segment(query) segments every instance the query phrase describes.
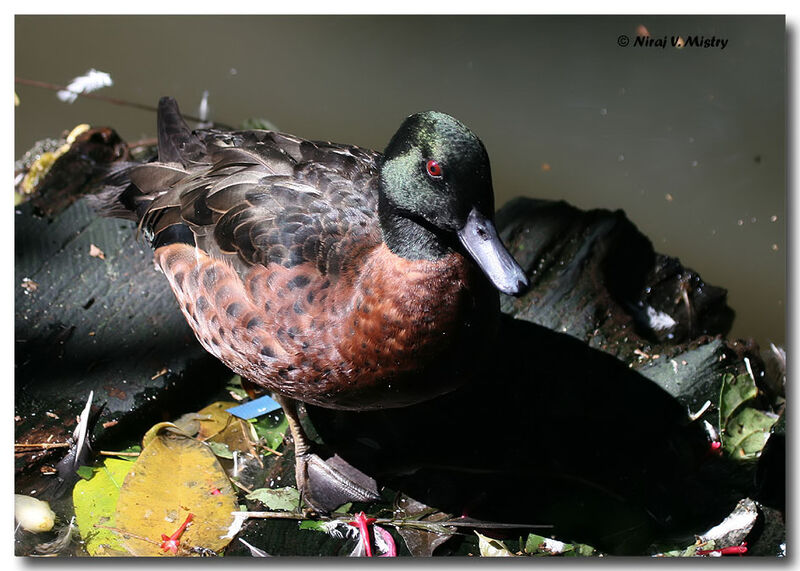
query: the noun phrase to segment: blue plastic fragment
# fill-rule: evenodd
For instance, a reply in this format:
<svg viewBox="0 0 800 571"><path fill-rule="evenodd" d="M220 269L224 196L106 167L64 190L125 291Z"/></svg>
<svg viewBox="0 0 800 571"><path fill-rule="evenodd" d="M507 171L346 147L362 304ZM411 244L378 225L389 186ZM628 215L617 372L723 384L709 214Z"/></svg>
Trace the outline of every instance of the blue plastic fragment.
<svg viewBox="0 0 800 571"><path fill-rule="evenodd" d="M281 408L277 402L268 396L265 395L243 404L227 409L229 413L240 418L247 420L269 413Z"/></svg>

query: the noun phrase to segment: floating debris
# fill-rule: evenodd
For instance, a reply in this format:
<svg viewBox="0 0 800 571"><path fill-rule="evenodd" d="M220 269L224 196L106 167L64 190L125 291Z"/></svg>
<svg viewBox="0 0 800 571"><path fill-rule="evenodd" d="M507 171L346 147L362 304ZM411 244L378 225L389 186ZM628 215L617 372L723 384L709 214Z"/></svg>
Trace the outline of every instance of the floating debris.
<svg viewBox="0 0 800 571"><path fill-rule="evenodd" d="M91 257L95 257L101 259L101 260L105 260L105 254L100 248L93 244L90 244L90 249L89 254Z"/></svg>
<svg viewBox="0 0 800 571"><path fill-rule="evenodd" d="M38 290L39 284L33 280L25 276L22 281L21 286L25 291L26 295L29 295L36 292Z"/></svg>
<svg viewBox="0 0 800 571"><path fill-rule="evenodd" d="M48 502L29 496L15 494L15 518L21 528L27 531L35 533L50 531L53 527L55 522L55 514L50 507Z"/></svg>

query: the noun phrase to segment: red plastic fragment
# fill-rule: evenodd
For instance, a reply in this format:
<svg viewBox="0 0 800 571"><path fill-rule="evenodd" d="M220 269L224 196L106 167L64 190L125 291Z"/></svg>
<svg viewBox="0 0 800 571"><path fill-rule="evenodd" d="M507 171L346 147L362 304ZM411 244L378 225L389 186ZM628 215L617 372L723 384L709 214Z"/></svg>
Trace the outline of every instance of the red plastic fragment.
<svg viewBox="0 0 800 571"><path fill-rule="evenodd" d="M369 526L377 520L374 518L367 518L363 511L355 515L355 520L347 523L358 528L361 540L364 546L365 552L367 557L373 557L369 531Z"/></svg>
<svg viewBox="0 0 800 571"><path fill-rule="evenodd" d="M168 536L166 534L162 534L162 541L161 546L162 550L177 554L179 544L179 540L182 535L193 518L193 514L189 513L183 523L172 535Z"/></svg>
<svg viewBox="0 0 800 571"><path fill-rule="evenodd" d="M743 542L743 543L737 546L731 546L719 549L709 550L697 550L695 553L698 555L738 555L740 556L746 553L748 549L747 546L747 542Z"/></svg>

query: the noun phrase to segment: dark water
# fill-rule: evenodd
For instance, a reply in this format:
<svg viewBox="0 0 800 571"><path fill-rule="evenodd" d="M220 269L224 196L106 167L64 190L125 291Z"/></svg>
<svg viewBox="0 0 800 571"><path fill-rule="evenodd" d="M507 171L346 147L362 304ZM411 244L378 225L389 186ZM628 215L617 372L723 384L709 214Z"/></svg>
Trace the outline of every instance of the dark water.
<svg viewBox="0 0 800 571"><path fill-rule="evenodd" d="M185 112L196 112L204 89L209 91L212 119L234 125L251 116L267 118L281 129L313 139L328 139L382 149L404 116L433 107L460 118L482 138L490 154L498 206L517 195L566 200L580 207L622 209L652 239L657 250L678 257L711 283L726 287L737 316L732 335L784 344L786 327L785 24L783 17L357 17L112 17L18 16L15 27L15 75L62 84L92 68L110 73L115 83L101 94L154 105L160 95L175 95ZM18 157L36 140L83 123L114 126L128 142L154 135L154 114L82 98L71 105L61 103L52 91L17 85L20 104L15 111L15 152ZM670 46L671 36L695 37L727 41L725 47ZM652 40L666 38L667 48L634 46L638 25L645 25ZM631 39L627 48L617 45L621 34Z"/></svg>

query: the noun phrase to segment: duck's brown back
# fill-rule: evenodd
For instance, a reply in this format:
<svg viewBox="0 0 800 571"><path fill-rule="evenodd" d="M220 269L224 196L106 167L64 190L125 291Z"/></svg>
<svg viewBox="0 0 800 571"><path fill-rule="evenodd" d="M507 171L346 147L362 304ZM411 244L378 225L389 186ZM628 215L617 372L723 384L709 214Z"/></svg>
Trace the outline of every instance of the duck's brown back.
<svg viewBox="0 0 800 571"><path fill-rule="evenodd" d="M254 264L276 263L288 268L310 262L323 273L337 274L344 260L341 254L355 244L358 248L377 244L381 239L377 217L377 183L379 154L356 147L306 141L289 135L268 131L221 132L203 131L197 133L205 151L189 164L159 162L140 166L131 172L130 179L149 201L141 221L143 228L152 233L156 245L160 235L181 226L191 230L196 245L213 256L228 259L241 274Z"/></svg>

